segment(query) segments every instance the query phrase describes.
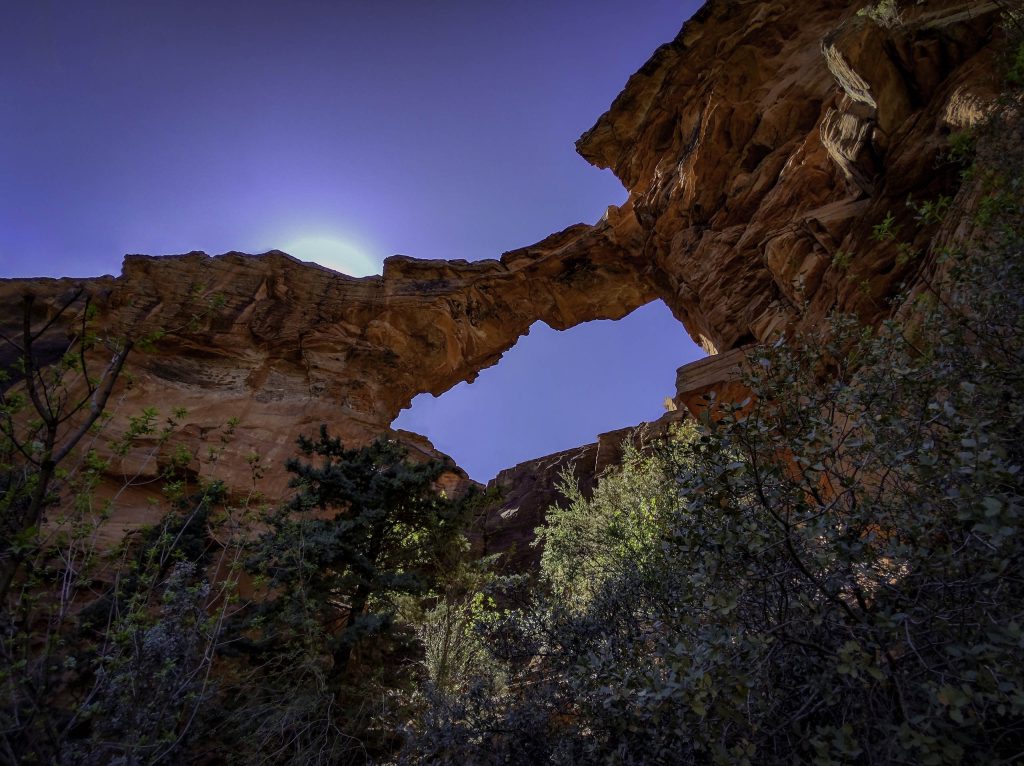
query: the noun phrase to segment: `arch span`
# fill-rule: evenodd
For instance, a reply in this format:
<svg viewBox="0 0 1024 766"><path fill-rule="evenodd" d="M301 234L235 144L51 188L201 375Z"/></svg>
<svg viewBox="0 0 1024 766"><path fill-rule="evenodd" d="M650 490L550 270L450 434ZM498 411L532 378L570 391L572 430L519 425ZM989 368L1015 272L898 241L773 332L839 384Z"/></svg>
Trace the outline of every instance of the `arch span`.
<svg viewBox="0 0 1024 766"><path fill-rule="evenodd" d="M679 364L705 355L663 303L655 300L617 321L592 321L559 333L538 320L496 367L484 371L472 385L462 382L438 398L421 393L391 426L422 434L478 481L488 481L501 470L523 462L594 441L598 434L652 420L663 414L663 400L675 395L674 378Z"/></svg>

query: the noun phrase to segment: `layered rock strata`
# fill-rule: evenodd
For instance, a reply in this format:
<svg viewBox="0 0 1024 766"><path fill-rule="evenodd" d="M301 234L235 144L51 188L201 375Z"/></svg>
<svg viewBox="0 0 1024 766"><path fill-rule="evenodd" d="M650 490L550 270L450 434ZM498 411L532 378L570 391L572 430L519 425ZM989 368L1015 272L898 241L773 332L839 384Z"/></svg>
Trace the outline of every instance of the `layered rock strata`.
<svg viewBox="0 0 1024 766"><path fill-rule="evenodd" d="M887 301L920 265L873 240L874 228L892 213L895 225L909 235L914 228L907 196L922 200L955 193L960 169L944 157L950 135L979 121L994 94L996 2L937 0L908 6L897 20L881 18L875 7L834 1L811 3L710 2L634 76L606 114L577 142L577 150L595 165L612 169L630 190L629 203L644 232L643 260L654 267L663 299L709 353L725 351L791 328L819 325L830 310L850 311L871 322L888 311ZM932 232L917 231L913 246L925 250Z"/></svg>
<svg viewBox="0 0 1024 766"><path fill-rule="evenodd" d="M121 277L85 280L10 280L0 283L0 305L7 306L0 329L8 338L20 335L22 295L33 294L36 325L42 326L78 285L91 292L103 331L112 338L137 338L158 332L161 336L150 352L134 352L114 400L112 433L125 430L127 420L147 407L182 408L188 413L174 441L195 456L195 471L237 487L249 486L254 454L265 467L256 483L263 496L282 497L288 480L280 466L293 452L297 434L314 432L322 422L350 443L364 443L387 431L392 420L421 392L441 393L496 362L539 319L560 330L593 319L618 319L656 296L641 264L634 263L636 229L605 224L572 227L537 244L487 261L424 261L398 256L386 259L383 276L354 279L276 252L254 257L234 253L211 258L201 253L163 258L128 256ZM436 455L426 438L400 431L398 437L419 453ZM59 349L65 328L55 325L40 342L43 349ZM133 453L117 475L132 476L142 459ZM237 419L229 444L222 443L223 425ZM212 449L221 450L215 465L203 459Z"/></svg>
<svg viewBox="0 0 1024 766"><path fill-rule="evenodd" d="M560 330L588 320L618 318L654 299L662 299L710 354L723 354L786 331L819 326L830 311L851 311L870 323L891 312L890 297L915 280L957 225L955 208L943 228L919 226L906 202L955 195L961 169L946 156L951 135L981 120L994 92L997 3L944 0L909 5L898 19L839 0L810 3L712 0L634 75L611 107L577 143L580 154L599 167L611 168L629 190L629 199L593 226L575 225L532 246L479 262L388 258L382 276L355 279L279 254L126 258L122 275L83 281L100 309L100 324L111 337L136 337L159 330L168 332L151 353L135 353L115 398L113 434L146 405L187 410L175 439L194 459L193 471L278 499L287 492L283 460L292 453L295 437L324 423L352 444L380 434L419 392L439 394L496 362L539 319ZM44 321L78 280L11 280L0 282L0 331L19 333L21 296L33 293L37 319ZM735 364L725 355L683 375L677 401L694 409L710 389L728 397ZM569 458L554 456L505 475L513 500L526 484L550 486L551 471ZM149 518L142 490L121 488L117 507L122 529ZM113 468L111 487L152 468L134 453ZM40 342L45 353L57 353L67 328L53 327ZM435 454L426 439L403 432L397 435L420 454ZM905 250L878 236L879 226L901 232ZM229 441L222 440L222 426L238 418Z"/></svg>

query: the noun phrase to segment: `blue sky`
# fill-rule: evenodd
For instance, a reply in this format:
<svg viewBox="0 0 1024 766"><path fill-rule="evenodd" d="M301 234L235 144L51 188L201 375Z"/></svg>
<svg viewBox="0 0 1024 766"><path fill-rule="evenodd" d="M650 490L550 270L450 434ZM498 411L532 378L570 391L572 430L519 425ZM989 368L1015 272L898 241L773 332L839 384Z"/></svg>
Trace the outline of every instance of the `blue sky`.
<svg viewBox="0 0 1024 766"><path fill-rule="evenodd" d="M9 0L0 6L0 93L0 276L85 276L119 272L122 254L285 250L345 270L369 269L393 252L425 258L486 258L526 245L578 221L595 222L609 204L621 204L626 194L611 172L594 169L575 154L573 146L658 45L671 39L698 3L661 1L366 2L295 0ZM600 322L562 333L539 327L471 387L461 386L436 401L418 401L397 425L421 429L477 478L487 479L500 467L590 440L601 431L657 416L677 365L700 354L662 306L646 308L608 333ZM499 414L513 411L523 436L503 432ZM574 379L592 361L604 372L585 383ZM478 440L488 428L505 434L482 446ZM581 421L551 414L570 410L587 413ZM524 381L538 381L539 389L527 397Z"/></svg>

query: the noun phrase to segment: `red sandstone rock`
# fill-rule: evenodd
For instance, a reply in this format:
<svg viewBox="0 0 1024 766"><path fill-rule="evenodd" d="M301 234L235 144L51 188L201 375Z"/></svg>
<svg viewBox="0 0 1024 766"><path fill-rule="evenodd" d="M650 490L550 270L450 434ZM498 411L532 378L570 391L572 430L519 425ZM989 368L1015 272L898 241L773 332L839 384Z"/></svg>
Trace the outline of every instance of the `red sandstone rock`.
<svg viewBox="0 0 1024 766"><path fill-rule="evenodd" d="M666 302L709 352L724 351L796 326L818 325L830 310L853 311L872 322L887 310L886 300L914 275L915 264L897 265L894 251L871 240L872 228L891 210L902 225L911 218L906 206L908 193L919 199L955 193L959 169L941 160L948 134L978 120L993 94L993 29L996 19L996 3L938 0L907 8L900 26L884 28L846 1L811 3L710 2L633 77L607 113L576 144L581 154L600 167L610 167L630 189L629 203L645 230L643 259L653 265Z"/></svg>
<svg viewBox="0 0 1024 766"><path fill-rule="evenodd" d="M854 311L870 323L891 312L887 300L931 263L928 251L963 231L957 206L942 229L913 232L906 200L956 194L960 169L943 158L949 134L981 119L993 94L996 3L937 0L907 8L901 25L883 27L844 0L803 3L712 0L632 78L606 114L576 144L581 154L599 167L610 167L629 189L629 200L592 227L580 224L495 260L475 262L389 258L382 277L355 279L279 254L126 258L122 276L84 280L102 309L101 322L112 335L136 336L159 328L174 330L151 354L134 354L128 368L135 382L118 390L112 434L144 406L188 409L178 440L194 457L195 473L224 480L239 493L253 486L251 455L257 454L266 468L254 487L273 500L287 494L283 460L292 453L295 437L324 424L351 443L363 443L383 431L418 392L441 393L494 363L539 319L560 330L598 318L617 318L660 297L709 353L729 351L791 329L819 325L831 310ZM0 282L0 330L9 331L19 322L17 306L25 290L36 293L41 312L78 280L9 280ZM695 409L702 391L730 396L732 362L721 358L683 375L677 401ZM570 460L561 453L504 474L513 494L548 493L553 469ZM923 257L902 262L891 243L874 242L871 229L890 212ZM126 529L152 513L143 507L148 490L135 487L119 496L115 521ZM111 488L155 470L139 449L112 470ZM436 454L427 440L402 431L396 435L420 454ZM239 419L231 439L223 443L221 427L231 418ZM58 327L46 340L55 349L61 344ZM221 308L207 310L211 296L221 296ZM454 471L447 481L454 488L462 479ZM701 385L685 383L698 371Z"/></svg>

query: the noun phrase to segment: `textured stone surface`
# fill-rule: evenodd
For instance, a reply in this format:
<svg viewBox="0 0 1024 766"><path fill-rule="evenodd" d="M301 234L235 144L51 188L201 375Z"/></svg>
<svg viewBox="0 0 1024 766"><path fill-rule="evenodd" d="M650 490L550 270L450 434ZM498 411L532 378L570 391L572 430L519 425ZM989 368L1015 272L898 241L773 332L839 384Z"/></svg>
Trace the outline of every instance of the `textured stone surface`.
<svg viewBox="0 0 1024 766"><path fill-rule="evenodd" d="M194 457L194 472L223 479L238 492L253 486L270 499L287 493L282 461L293 452L294 438L325 423L352 444L381 433L418 392L442 393L494 363L539 319L560 330L598 318L617 318L660 297L708 352L728 352L790 329L818 325L831 310L853 311L870 323L892 311L887 300L931 263L930 245L957 231L957 210L941 231L916 229L905 200L956 194L960 169L943 158L950 134L982 119L993 95L996 3L944 0L908 5L899 24L884 27L844 0L805 3L711 0L668 44L660 47L576 146L596 166L611 168L629 189L629 199L593 226L575 225L532 246L486 261L421 261L396 255L386 261L383 276L354 279L274 252L261 256L193 254L163 258L128 256L122 275L85 281L102 309L100 321L113 335L137 335L159 328L172 330L153 353L134 355L129 365L134 384L119 389L111 434L144 406L188 409L176 438ZM518 466L500 477L525 518L536 519L557 470L569 462L598 466L611 450L585 447ZM40 319L77 280L0 281L0 330L16 330L20 297L27 289L39 295ZM723 356L681 375L677 402L692 409L708 390L735 396L732 356ZM875 242L871 231L888 213L920 257L900 259L894 243ZM147 490L136 486L118 496L118 518L125 529L150 513L142 508ZM110 481L155 475L143 452L129 455ZM436 454L425 438L404 432L396 434L418 454ZM230 440L222 441L222 425L230 418L239 418ZM253 485L251 454L267 467ZM57 328L47 336L48 349L62 342ZM454 470L447 480L452 487L465 480ZM222 307L207 309L212 296L221 296Z"/></svg>
<svg viewBox="0 0 1024 766"><path fill-rule="evenodd" d="M684 365L677 370L675 402L694 416L699 416L707 409L711 400L719 402L741 402L749 395L749 391L740 381L746 361L747 349L739 348Z"/></svg>
<svg viewBox="0 0 1024 766"><path fill-rule="evenodd" d="M941 159L949 134L978 119L992 95L994 3L935 0L907 7L900 25L884 28L848 2L785 3L742 1L709 3L635 75L607 113L577 143L578 150L595 165L612 168L630 190L629 203L645 230L643 259L653 265L666 302L709 352L728 350L797 325L816 325L831 310L855 311L870 322L887 311L885 300L914 275L915 263L897 265L894 251L871 241L872 228L891 210L906 232L911 213L906 206L908 193L919 199L955 191L959 170Z"/></svg>
<svg viewBox="0 0 1024 766"><path fill-rule="evenodd" d="M533 246L487 261L421 261L396 255L385 262L383 276L354 279L277 253L210 257L200 253L164 258L128 256L121 277L88 280L9 280L0 283L0 304L6 307L0 327L9 337L19 332L21 296L27 291L36 295L37 325L62 302L75 284L84 284L101 309L99 324L113 337L136 337L158 330L168 332L151 353L134 352L127 368L133 384L122 383L112 403L111 435L124 431L128 418L153 405L166 415L179 406L188 413L172 441L194 455L194 473L245 490L252 485L251 456L258 455L264 468L254 487L269 499L286 495L288 477L282 469L299 433L313 434L322 422L350 444L365 443L384 431L415 395L427 391L439 394L493 364L539 319L560 330L593 319L616 319L653 299L655 293L641 266L633 263L635 227L604 224L572 227ZM125 476L137 484L150 479L168 460L145 460L153 444L144 444L114 466L111 482L117 486ZM418 454L437 455L427 439L405 432L391 432ZM239 420L228 442L222 442L223 426L232 418ZM136 512L130 509L121 514L126 525ZM222 451L216 462L208 459L211 449ZM59 336L47 345L61 347ZM67 332L55 326L52 336Z"/></svg>

